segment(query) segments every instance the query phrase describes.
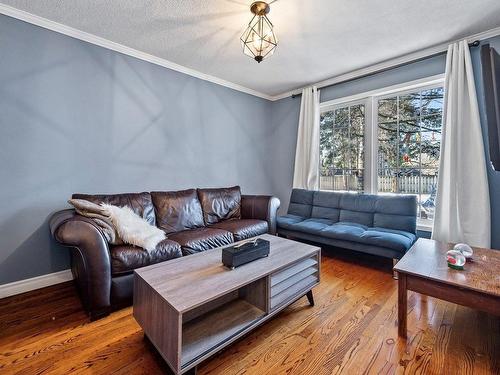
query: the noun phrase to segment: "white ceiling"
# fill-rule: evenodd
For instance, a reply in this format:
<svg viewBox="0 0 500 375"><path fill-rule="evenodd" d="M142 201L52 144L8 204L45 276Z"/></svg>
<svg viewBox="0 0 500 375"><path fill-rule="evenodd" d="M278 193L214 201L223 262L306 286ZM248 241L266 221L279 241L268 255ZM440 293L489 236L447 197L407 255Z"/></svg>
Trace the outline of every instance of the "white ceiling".
<svg viewBox="0 0 500 375"><path fill-rule="evenodd" d="M457 39L500 26L500 0L278 0L272 3L269 18L274 24L279 44L273 56L259 64L242 53L239 38L251 17L248 0L59 0L0 0L4 4L110 40L198 71L272 96L316 82L428 47Z"/></svg>

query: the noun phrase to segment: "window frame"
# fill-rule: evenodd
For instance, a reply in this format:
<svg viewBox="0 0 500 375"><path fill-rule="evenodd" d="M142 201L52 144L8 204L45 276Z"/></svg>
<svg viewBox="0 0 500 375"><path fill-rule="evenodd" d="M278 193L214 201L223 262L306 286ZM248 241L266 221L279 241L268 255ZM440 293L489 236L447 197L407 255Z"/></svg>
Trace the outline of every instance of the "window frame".
<svg viewBox="0 0 500 375"><path fill-rule="evenodd" d="M378 194L377 176L378 174L377 155L378 151L378 139L377 135L378 127L378 101L384 99L403 95L433 88L444 87L445 78L444 74L440 74L420 79L402 83L358 94L323 102L320 103L320 114L344 107L361 104L365 104L365 130L364 147L365 151L364 160L364 192L370 194ZM424 223L417 219L417 230L431 232L432 226Z"/></svg>

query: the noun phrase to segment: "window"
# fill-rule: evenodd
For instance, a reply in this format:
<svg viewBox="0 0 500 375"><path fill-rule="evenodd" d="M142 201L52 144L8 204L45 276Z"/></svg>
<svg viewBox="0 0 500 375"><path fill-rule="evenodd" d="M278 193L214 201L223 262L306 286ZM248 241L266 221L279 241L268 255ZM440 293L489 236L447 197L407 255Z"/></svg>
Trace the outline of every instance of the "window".
<svg viewBox="0 0 500 375"><path fill-rule="evenodd" d="M443 87L437 87L378 99L377 134L378 142L377 165L377 192L415 194L419 203L418 214L421 224L426 222L430 225L434 216L434 202L436 191L441 139L443 95Z"/></svg>
<svg viewBox="0 0 500 375"><path fill-rule="evenodd" d="M320 122L320 188L326 190L364 191L364 138L365 116L365 107L362 103L356 105L344 106L321 113Z"/></svg>
<svg viewBox="0 0 500 375"><path fill-rule="evenodd" d="M423 228L431 226L434 215L434 203L436 191L441 139L443 102L443 76L410 83L321 104L320 133L320 189L364 192L384 194L417 194L419 227Z"/></svg>

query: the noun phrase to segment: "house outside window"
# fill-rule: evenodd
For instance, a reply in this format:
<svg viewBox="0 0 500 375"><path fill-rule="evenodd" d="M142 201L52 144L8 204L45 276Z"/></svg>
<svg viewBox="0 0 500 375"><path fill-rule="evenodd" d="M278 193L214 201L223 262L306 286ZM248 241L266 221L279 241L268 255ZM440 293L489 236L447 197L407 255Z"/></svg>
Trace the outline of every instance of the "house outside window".
<svg viewBox="0 0 500 375"><path fill-rule="evenodd" d="M320 130L320 190L350 191L383 194L413 194L417 196L419 229L429 229L432 224L439 166L443 109L443 76L427 79L320 104L321 105Z"/></svg>

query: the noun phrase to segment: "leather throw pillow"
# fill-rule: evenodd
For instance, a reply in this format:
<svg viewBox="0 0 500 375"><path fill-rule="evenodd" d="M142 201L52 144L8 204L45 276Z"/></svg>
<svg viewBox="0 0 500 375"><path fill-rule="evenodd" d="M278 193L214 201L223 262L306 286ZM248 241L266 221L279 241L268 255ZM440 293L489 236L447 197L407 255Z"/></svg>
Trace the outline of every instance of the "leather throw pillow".
<svg viewBox="0 0 500 375"><path fill-rule="evenodd" d="M241 191L239 186L233 186L235 187L224 188L202 189L198 189L198 196L202 207L204 220L206 225L214 224L221 221L232 219L241 219Z"/></svg>

